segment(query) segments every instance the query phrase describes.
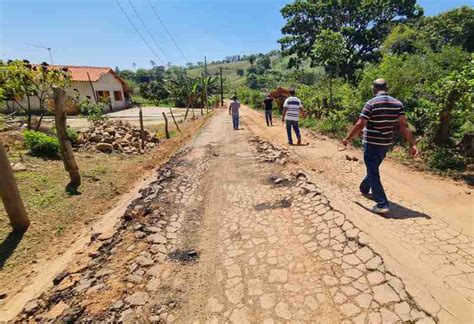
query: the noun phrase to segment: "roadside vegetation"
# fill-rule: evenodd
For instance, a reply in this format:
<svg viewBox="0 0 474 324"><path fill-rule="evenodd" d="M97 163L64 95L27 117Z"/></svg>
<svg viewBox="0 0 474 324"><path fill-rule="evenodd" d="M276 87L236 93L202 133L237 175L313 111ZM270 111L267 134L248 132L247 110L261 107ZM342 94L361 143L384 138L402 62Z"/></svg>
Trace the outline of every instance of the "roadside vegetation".
<svg viewBox="0 0 474 324"><path fill-rule="evenodd" d="M302 122L304 126L337 138L344 136L349 126L356 121L364 103L372 97L371 84L374 79L382 77L388 81L390 94L399 99L404 103L410 125L417 137L425 166L434 171L456 175L472 167L474 154L472 146L474 134L473 92L474 86L474 9L465 6L431 17L424 16L422 8L414 2L392 3L387 11L387 3L371 4L372 16L361 14L366 9L355 4L311 3L298 1L284 7L281 11L286 23L282 30L284 36L279 40L283 50L245 57L248 64L243 77L233 91L242 102L259 109L266 93L274 91L280 86L286 89L295 88L309 116ZM401 159L406 158L403 150L397 149L401 142L399 137L393 155ZM229 73L242 74L237 68L230 71L235 63L224 64ZM341 11L351 12L342 21L334 18Z"/></svg>

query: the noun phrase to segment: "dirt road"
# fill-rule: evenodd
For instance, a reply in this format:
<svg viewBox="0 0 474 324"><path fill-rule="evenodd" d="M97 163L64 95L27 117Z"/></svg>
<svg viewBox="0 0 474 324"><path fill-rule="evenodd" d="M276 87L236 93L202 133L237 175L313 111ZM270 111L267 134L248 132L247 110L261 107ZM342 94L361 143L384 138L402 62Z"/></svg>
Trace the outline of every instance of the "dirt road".
<svg viewBox="0 0 474 324"><path fill-rule="evenodd" d="M472 203L461 185L411 172L388 161L383 170L389 195L397 206L391 218L382 218L367 211L372 203L356 195L355 184L363 172L363 165L356 161L346 161L344 154L358 155L357 151L339 152L332 141L310 138L310 146L286 148L282 126L266 128L262 115L243 108L243 131L232 131L230 118L225 111L218 112L196 138L171 161L157 172L156 180L131 204L114 233L95 233L89 247L69 268L56 277L54 286L39 298L29 302L18 319L108 320L191 323L253 323L310 322L321 323L472 322Z"/></svg>

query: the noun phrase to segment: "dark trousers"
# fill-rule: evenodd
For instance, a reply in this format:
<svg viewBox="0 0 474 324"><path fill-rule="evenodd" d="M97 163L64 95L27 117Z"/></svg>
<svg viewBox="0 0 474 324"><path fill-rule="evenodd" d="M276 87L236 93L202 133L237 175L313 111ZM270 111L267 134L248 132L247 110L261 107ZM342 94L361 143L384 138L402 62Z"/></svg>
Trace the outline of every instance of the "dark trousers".
<svg viewBox="0 0 474 324"><path fill-rule="evenodd" d="M267 126L273 125L272 124L272 111L270 110L265 110L265 117Z"/></svg>
<svg viewBox="0 0 474 324"><path fill-rule="evenodd" d="M233 128L235 130L239 129L239 115L237 114L232 114L232 118Z"/></svg>
<svg viewBox="0 0 474 324"><path fill-rule="evenodd" d="M286 120L286 127L288 139L288 142L291 146L293 143L291 128L293 127L294 130L298 141L301 141L301 137L299 127L299 123L298 121Z"/></svg>
<svg viewBox="0 0 474 324"><path fill-rule="evenodd" d="M385 157L387 152L387 147L369 144L364 144L364 160L367 170L367 174L362 181L360 185L360 191L365 194L367 194L372 190L372 195L378 207L382 208L385 207L389 207L389 203L387 198L382 184L380 178L379 168Z"/></svg>

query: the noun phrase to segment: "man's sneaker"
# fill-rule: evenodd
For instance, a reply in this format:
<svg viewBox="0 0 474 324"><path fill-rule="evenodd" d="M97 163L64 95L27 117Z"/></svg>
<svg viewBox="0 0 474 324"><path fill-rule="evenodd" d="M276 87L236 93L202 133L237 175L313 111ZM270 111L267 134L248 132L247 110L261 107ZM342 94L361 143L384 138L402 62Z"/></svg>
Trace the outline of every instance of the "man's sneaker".
<svg viewBox="0 0 474 324"><path fill-rule="evenodd" d="M364 197L368 199L373 199L373 197L371 193L370 192L368 193L361 191L360 190L360 194Z"/></svg>
<svg viewBox="0 0 474 324"><path fill-rule="evenodd" d="M390 211L388 207L378 207L376 204L372 209L373 212L379 214L385 214L389 212Z"/></svg>

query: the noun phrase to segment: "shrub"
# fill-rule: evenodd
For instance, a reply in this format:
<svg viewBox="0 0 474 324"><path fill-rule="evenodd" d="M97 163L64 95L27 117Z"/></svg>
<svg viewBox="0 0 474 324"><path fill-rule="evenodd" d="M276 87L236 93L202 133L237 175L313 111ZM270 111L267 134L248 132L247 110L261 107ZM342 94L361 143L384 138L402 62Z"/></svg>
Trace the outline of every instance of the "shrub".
<svg viewBox="0 0 474 324"><path fill-rule="evenodd" d="M37 155L41 156L52 157L57 156L59 149L59 144L58 139L37 131L25 130L24 133L24 137L25 147L30 150L31 153Z"/></svg>
<svg viewBox="0 0 474 324"><path fill-rule="evenodd" d="M69 128L67 128L67 135L69 139L73 142L76 142L79 136L79 134L76 130Z"/></svg>
<svg viewBox="0 0 474 324"><path fill-rule="evenodd" d="M251 107L256 109L258 108L262 108L262 103L264 99L264 94L257 90L251 89L247 87L241 87L237 89L237 94L236 94L238 98L242 103L250 105Z"/></svg>
<svg viewBox="0 0 474 324"><path fill-rule="evenodd" d="M460 154L454 150L444 147L437 147L426 154L426 159L428 164L432 169L440 171L453 170L463 170L466 163L465 158Z"/></svg>

